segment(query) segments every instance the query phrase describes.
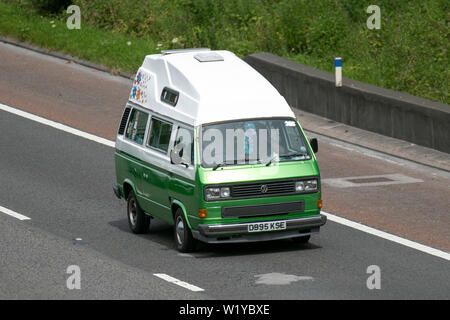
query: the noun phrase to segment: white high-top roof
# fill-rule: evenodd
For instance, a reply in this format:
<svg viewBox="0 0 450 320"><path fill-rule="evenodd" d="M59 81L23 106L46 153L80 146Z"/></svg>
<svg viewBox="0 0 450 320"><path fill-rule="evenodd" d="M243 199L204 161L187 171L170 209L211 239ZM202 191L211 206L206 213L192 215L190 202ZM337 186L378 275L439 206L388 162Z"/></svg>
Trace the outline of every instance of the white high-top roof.
<svg viewBox="0 0 450 320"><path fill-rule="evenodd" d="M186 50L146 56L142 66L137 73L130 95L130 101L161 114L195 126L201 124L231 120L274 117L295 117L291 109L285 100L267 80L245 62L229 51L209 51L209 49L199 49L195 50ZM160 100L164 86L179 92L179 97L175 107ZM208 58L217 61L199 62Z"/></svg>

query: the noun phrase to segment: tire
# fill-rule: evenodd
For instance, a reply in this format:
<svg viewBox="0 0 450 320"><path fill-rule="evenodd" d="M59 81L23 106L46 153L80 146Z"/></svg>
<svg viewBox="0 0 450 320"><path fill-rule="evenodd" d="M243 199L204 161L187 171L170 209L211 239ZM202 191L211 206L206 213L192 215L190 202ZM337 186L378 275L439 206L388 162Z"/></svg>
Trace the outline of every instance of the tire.
<svg viewBox="0 0 450 320"><path fill-rule="evenodd" d="M187 224L185 219L184 214L181 208L178 208L175 214L174 219L175 222L174 227L174 237L176 248L179 251L183 253L191 252L195 250L197 242L197 240L193 238L192 233Z"/></svg>
<svg viewBox="0 0 450 320"><path fill-rule="evenodd" d="M132 189L128 195L127 204L127 214L129 226L132 232L136 234L140 234L145 233L148 231L150 224L150 216L146 215L142 210L139 205Z"/></svg>
<svg viewBox="0 0 450 320"><path fill-rule="evenodd" d="M308 236L295 237L291 239L296 243L305 244L309 242L311 236L310 235L306 235Z"/></svg>

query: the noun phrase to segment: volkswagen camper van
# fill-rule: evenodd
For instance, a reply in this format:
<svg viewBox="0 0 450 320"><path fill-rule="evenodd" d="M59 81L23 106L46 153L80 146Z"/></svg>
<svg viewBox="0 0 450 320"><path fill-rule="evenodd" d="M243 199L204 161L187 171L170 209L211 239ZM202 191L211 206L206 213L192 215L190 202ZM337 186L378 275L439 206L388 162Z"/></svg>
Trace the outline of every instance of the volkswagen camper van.
<svg viewBox="0 0 450 320"><path fill-rule="evenodd" d="M314 152L317 152L317 139L308 140L286 101L263 76L230 51L212 51L205 48L166 51L146 57L135 77L117 134L115 153L117 184L113 188L117 197L125 199L129 226L134 233L144 233L148 231L151 219L156 218L173 225L176 248L182 252L194 251L197 241L209 243L237 243L291 238L295 241L304 243L326 223L326 216L319 213L322 206L320 175Z"/></svg>

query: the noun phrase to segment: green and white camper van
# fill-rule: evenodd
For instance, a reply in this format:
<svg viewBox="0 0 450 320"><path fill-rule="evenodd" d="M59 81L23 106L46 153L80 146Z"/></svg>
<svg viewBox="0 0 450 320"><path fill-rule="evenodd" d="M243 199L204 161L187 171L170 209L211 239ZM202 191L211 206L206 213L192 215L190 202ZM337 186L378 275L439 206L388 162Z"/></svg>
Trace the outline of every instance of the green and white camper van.
<svg viewBox="0 0 450 320"><path fill-rule="evenodd" d="M117 196L126 200L129 225L134 234L147 232L152 218L158 218L174 226L174 236L177 249L182 252L193 251L197 241L212 243L235 243L290 238L303 243L326 222L326 217L319 213L322 205L319 167L314 154L317 150L317 139L308 140L286 101L264 77L231 52L205 49L169 50L146 57L135 78L116 138L115 162L117 181L114 191Z"/></svg>

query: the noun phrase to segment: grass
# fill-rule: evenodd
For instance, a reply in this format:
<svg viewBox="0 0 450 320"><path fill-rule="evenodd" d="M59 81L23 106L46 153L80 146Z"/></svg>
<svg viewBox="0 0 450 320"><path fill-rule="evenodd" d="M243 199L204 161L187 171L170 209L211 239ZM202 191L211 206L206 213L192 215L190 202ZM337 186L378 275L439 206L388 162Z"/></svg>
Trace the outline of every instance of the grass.
<svg viewBox="0 0 450 320"><path fill-rule="evenodd" d="M139 1L111 0L73 0L82 10L82 30L68 30L65 23L69 15L64 12L57 14L40 13L30 1L0 0L0 34L9 36L33 43L46 48L63 52L110 67L114 71L135 72L147 54L156 53L163 49L191 47L209 47L213 49L227 49L241 56L260 51L267 51L322 70L333 72L333 58L339 56L343 58L343 75L364 82L450 104L449 83L450 75L449 38L450 5L447 0L422 1L418 0L377 0L382 18L380 30L369 30L366 26L366 20L369 16L365 10L371 3L364 0L229 0L225 1L203 0L143 0Z"/></svg>
<svg viewBox="0 0 450 320"><path fill-rule="evenodd" d="M132 36L122 33L113 33L93 27L83 25L81 29L68 30L65 20L63 21L58 17L47 17L30 13L13 5L0 2L0 10L2 18L0 21L0 34L8 36L40 46L49 50L53 50L58 51L107 66L115 73L120 71L131 72L135 72L140 65L147 54L159 52L157 45L152 39Z"/></svg>

